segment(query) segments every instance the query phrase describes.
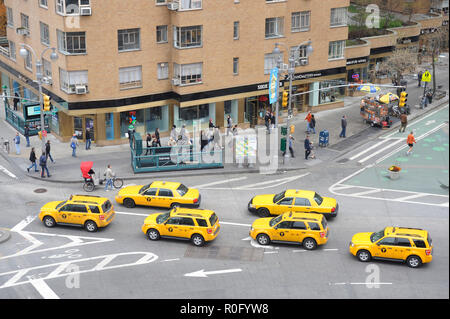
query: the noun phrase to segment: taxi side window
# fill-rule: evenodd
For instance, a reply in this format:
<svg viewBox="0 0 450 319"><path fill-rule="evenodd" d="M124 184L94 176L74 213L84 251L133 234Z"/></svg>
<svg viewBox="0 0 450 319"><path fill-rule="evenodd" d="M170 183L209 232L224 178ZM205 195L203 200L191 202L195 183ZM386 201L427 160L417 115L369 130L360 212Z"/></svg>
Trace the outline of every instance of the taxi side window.
<svg viewBox="0 0 450 319"><path fill-rule="evenodd" d="M169 218L166 224L175 225L180 225L181 221L181 218L179 217L173 217Z"/></svg>
<svg viewBox="0 0 450 319"><path fill-rule="evenodd" d="M320 231L321 229L318 223L312 222L308 222L309 226L311 230L315 230Z"/></svg>
<svg viewBox="0 0 450 319"><path fill-rule="evenodd" d="M198 219L198 218L196 219L198 226L203 227L208 227L206 220L202 219Z"/></svg>
<svg viewBox="0 0 450 319"><path fill-rule="evenodd" d="M397 240L393 237L387 237L383 239L379 242L379 245L395 245L396 241Z"/></svg>
<svg viewBox="0 0 450 319"><path fill-rule="evenodd" d="M86 205L77 204L73 204L75 205L72 205L72 211L74 212L87 213L87 210Z"/></svg>
<svg viewBox="0 0 450 319"><path fill-rule="evenodd" d="M293 198L291 197L287 197L283 199L278 202L278 205L291 205L293 200Z"/></svg>
<svg viewBox="0 0 450 319"><path fill-rule="evenodd" d="M280 223L275 227L278 229L291 229L292 223L291 221L284 221Z"/></svg>
<svg viewBox="0 0 450 319"><path fill-rule="evenodd" d="M69 212L73 211L72 208L72 204L67 204L61 208L60 211L61 212Z"/></svg>
<svg viewBox="0 0 450 319"><path fill-rule="evenodd" d="M410 247L411 247L411 244L409 239L407 238L397 238L397 246Z"/></svg>
<svg viewBox="0 0 450 319"><path fill-rule="evenodd" d="M415 239L413 241L416 247L419 248L426 248L426 245L424 241L423 240Z"/></svg>
<svg viewBox="0 0 450 319"><path fill-rule="evenodd" d="M301 221L295 221L296 222L293 222L292 227L293 229L297 229L306 230L307 229L305 223Z"/></svg>
<svg viewBox="0 0 450 319"><path fill-rule="evenodd" d="M157 188L149 188L151 189L147 189L144 193L144 195L149 196L156 196L157 190Z"/></svg>
<svg viewBox="0 0 450 319"><path fill-rule="evenodd" d="M160 189L159 192L158 196L169 197L173 197L173 194L171 190L167 189Z"/></svg>
<svg viewBox="0 0 450 319"><path fill-rule="evenodd" d="M89 207L92 213L99 214L100 214L100 211L98 206L94 206L90 205Z"/></svg>
<svg viewBox="0 0 450 319"><path fill-rule="evenodd" d="M297 197L295 200L295 206L311 206L310 202L309 200L305 198L301 198Z"/></svg>
<svg viewBox="0 0 450 319"><path fill-rule="evenodd" d="M180 225L191 226L195 226L194 222L192 218L183 217L181 220L181 221Z"/></svg>

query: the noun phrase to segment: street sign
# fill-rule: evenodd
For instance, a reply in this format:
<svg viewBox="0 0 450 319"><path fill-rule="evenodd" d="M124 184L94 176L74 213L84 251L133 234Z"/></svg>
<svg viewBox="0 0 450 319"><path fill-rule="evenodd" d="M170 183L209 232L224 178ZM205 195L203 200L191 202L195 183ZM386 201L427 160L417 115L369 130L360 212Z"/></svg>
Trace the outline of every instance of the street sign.
<svg viewBox="0 0 450 319"><path fill-rule="evenodd" d="M269 103L272 104L276 103L278 99L278 89L277 85L278 73L278 68L273 68L270 73L269 88Z"/></svg>
<svg viewBox="0 0 450 319"><path fill-rule="evenodd" d="M421 81L424 82L430 82L431 80L431 75L429 71L427 71L423 73Z"/></svg>

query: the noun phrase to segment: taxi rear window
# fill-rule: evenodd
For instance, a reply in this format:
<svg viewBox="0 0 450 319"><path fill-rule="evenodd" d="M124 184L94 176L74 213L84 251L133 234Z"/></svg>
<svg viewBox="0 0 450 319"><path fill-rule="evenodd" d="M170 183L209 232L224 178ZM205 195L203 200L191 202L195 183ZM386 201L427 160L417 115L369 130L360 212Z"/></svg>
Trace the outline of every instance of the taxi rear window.
<svg viewBox="0 0 450 319"><path fill-rule="evenodd" d="M104 213L108 212L112 207L112 205L110 201L108 199L106 202L102 204L102 209Z"/></svg>
<svg viewBox="0 0 450 319"><path fill-rule="evenodd" d="M201 219L197 218L196 220L199 226L202 227L208 227L207 223L205 219Z"/></svg>
<svg viewBox="0 0 450 319"><path fill-rule="evenodd" d="M327 226L327 221L324 215L322 219L322 224L323 230L326 230Z"/></svg>
<svg viewBox="0 0 450 319"><path fill-rule="evenodd" d="M209 221L210 221L210 225L212 226L216 223L218 218L217 217L215 213L213 213L210 218Z"/></svg>

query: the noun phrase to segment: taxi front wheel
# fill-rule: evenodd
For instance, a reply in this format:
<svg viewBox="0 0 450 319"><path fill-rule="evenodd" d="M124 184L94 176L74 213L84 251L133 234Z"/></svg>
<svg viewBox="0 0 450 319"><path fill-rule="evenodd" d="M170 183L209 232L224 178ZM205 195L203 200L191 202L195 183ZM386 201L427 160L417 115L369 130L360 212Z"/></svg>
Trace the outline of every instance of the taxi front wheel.
<svg viewBox="0 0 450 319"><path fill-rule="evenodd" d="M124 199L123 203L125 207L129 208L133 208L135 207L135 203L133 199L129 198L125 198L127 199Z"/></svg>
<svg viewBox="0 0 450 319"><path fill-rule="evenodd" d="M256 239L258 243L258 244L263 245L268 245L270 243L270 239L268 235L264 234L259 234Z"/></svg>
<svg viewBox="0 0 450 319"><path fill-rule="evenodd" d="M147 235L149 239L155 241L160 239L160 234L158 230L154 229L150 229L147 231Z"/></svg>
<svg viewBox="0 0 450 319"><path fill-rule="evenodd" d="M369 251L365 250L359 250L357 253L357 258L362 262L367 262L371 260L371 255Z"/></svg>
<svg viewBox="0 0 450 319"><path fill-rule="evenodd" d="M271 216L270 215L270 211L266 208L262 207L257 210L257 214L262 218Z"/></svg>
<svg viewBox="0 0 450 319"><path fill-rule="evenodd" d="M50 228L55 226L56 224L55 219L50 216L45 216L43 219L44 224L45 226Z"/></svg>

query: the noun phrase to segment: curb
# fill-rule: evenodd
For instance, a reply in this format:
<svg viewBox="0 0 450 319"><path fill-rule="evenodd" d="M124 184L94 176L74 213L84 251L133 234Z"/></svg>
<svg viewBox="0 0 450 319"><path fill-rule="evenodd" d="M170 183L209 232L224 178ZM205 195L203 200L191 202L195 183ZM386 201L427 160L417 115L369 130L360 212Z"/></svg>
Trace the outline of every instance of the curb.
<svg viewBox="0 0 450 319"><path fill-rule="evenodd" d="M0 229L0 243L6 242L10 237L10 232L8 230L4 229Z"/></svg>

